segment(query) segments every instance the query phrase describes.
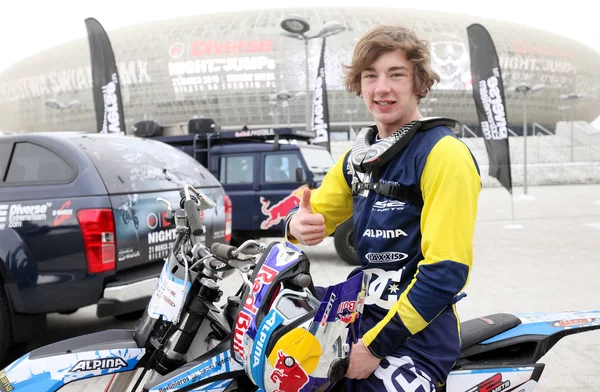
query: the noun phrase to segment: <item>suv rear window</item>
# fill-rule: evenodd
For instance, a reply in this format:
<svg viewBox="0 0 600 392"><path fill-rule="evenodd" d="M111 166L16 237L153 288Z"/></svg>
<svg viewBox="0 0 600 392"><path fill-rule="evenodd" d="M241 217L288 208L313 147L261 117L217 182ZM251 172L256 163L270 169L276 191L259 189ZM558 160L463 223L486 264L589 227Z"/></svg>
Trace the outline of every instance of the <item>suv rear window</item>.
<svg viewBox="0 0 600 392"><path fill-rule="evenodd" d="M82 135L72 138L73 142L83 150L94 164L103 179L109 194L171 190L181 190L186 183L196 187L211 187L220 186L218 180L201 164L185 153L164 143L130 136Z"/></svg>

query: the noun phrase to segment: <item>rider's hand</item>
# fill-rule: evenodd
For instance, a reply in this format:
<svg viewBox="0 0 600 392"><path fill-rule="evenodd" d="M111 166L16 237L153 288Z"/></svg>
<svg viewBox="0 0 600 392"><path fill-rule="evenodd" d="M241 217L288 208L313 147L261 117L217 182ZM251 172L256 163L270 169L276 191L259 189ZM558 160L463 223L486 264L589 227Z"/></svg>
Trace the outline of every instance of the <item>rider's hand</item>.
<svg viewBox="0 0 600 392"><path fill-rule="evenodd" d="M379 365L381 360L373 355L366 347L362 339L359 339L358 342L353 345L350 354L349 366L346 375L347 378L354 379L363 379L367 378L376 370Z"/></svg>
<svg viewBox="0 0 600 392"><path fill-rule="evenodd" d="M319 213L313 213L310 201L311 193L310 189L305 188L300 201L299 208L292 218L289 223L289 234L296 238L301 243L307 245L314 245L319 243L325 238L325 221L323 215Z"/></svg>

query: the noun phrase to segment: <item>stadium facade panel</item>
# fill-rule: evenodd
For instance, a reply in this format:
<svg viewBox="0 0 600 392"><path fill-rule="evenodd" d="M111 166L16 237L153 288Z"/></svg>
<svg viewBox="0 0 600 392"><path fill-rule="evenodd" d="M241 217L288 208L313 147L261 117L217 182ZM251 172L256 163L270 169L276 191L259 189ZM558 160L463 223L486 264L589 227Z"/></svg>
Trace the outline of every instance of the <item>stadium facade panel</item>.
<svg viewBox="0 0 600 392"><path fill-rule="evenodd" d="M182 123L193 117L211 117L224 129L281 125L304 126L305 104L303 97L286 102L273 100L274 93L285 89L293 95L305 91L305 42L281 35L280 21L292 14L300 14L308 20L314 34L325 21L338 21L345 25L346 31L326 39L326 74L330 120L333 130L343 130L370 122L360 98L346 92L343 85L343 64L349 64L356 40L370 28L380 23L402 24L412 28L429 43L434 67L442 80L421 104L422 114L456 118L476 130L478 122L472 96L469 54L466 29L471 23L480 23L490 31L498 52L505 86L545 84L545 89L526 97L528 119L553 130L557 121L571 119L593 121L600 113L600 53L582 44L561 36L520 25L462 15L402 9L343 8L299 9L284 8L192 16L154 22L108 31L119 69L127 130L140 120L154 120L162 124ZM81 38L29 57L0 73L0 131L45 131L66 130L95 131L94 105L92 96L90 56L87 38ZM519 134L522 125L524 98L516 93L506 91L508 125ZM314 39L308 42L310 92L314 84L322 40ZM583 93L586 98L571 102L560 100L561 94Z"/></svg>

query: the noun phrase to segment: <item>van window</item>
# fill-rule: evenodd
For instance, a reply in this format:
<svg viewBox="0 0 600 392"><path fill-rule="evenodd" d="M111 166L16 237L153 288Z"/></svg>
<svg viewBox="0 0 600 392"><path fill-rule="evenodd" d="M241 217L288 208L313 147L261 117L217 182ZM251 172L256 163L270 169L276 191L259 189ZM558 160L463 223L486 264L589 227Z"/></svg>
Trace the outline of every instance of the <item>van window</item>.
<svg viewBox="0 0 600 392"><path fill-rule="evenodd" d="M265 182L269 183L296 182L295 171L296 173L296 168L303 168L297 154L293 153L291 154L269 154L265 156L265 167L264 174ZM303 180L305 180L305 174L303 174Z"/></svg>
<svg viewBox="0 0 600 392"><path fill-rule="evenodd" d="M110 194L169 190L180 190L187 184L196 187L215 187L220 185L217 179L197 161L187 154L165 143L131 136L91 135L79 135L72 137L73 142L83 150L93 163L102 177L107 189Z"/></svg>
<svg viewBox="0 0 600 392"><path fill-rule="evenodd" d="M254 160L252 155L247 155L239 156L220 157L220 179L223 184L252 184L254 181Z"/></svg>
<svg viewBox="0 0 600 392"><path fill-rule="evenodd" d="M42 183L63 182L68 181L75 176L75 170L68 165L61 157L52 151L39 145L27 142L20 142L15 145L14 152L7 171L6 179L6 183L18 184L19 183L29 183L33 182Z"/></svg>

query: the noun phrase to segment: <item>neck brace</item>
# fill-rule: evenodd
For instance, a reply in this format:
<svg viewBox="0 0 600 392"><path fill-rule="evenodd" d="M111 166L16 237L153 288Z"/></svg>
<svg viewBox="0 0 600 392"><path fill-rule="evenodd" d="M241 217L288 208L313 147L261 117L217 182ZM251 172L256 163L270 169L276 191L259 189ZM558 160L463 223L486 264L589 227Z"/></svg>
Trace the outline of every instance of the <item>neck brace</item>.
<svg viewBox="0 0 600 392"><path fill-rule="evenodd" d="M456 120L443 117L429 117L407 123L392 135L373 144L375 129L372 127L363 128L358 134L350 154L350 161L355 170L361 173L376 172L378 168L386 163L393 157L400 153L412 138L417 131L424 131L439 126L446 126L453 129L455 133L463 126Z"/></svg>

